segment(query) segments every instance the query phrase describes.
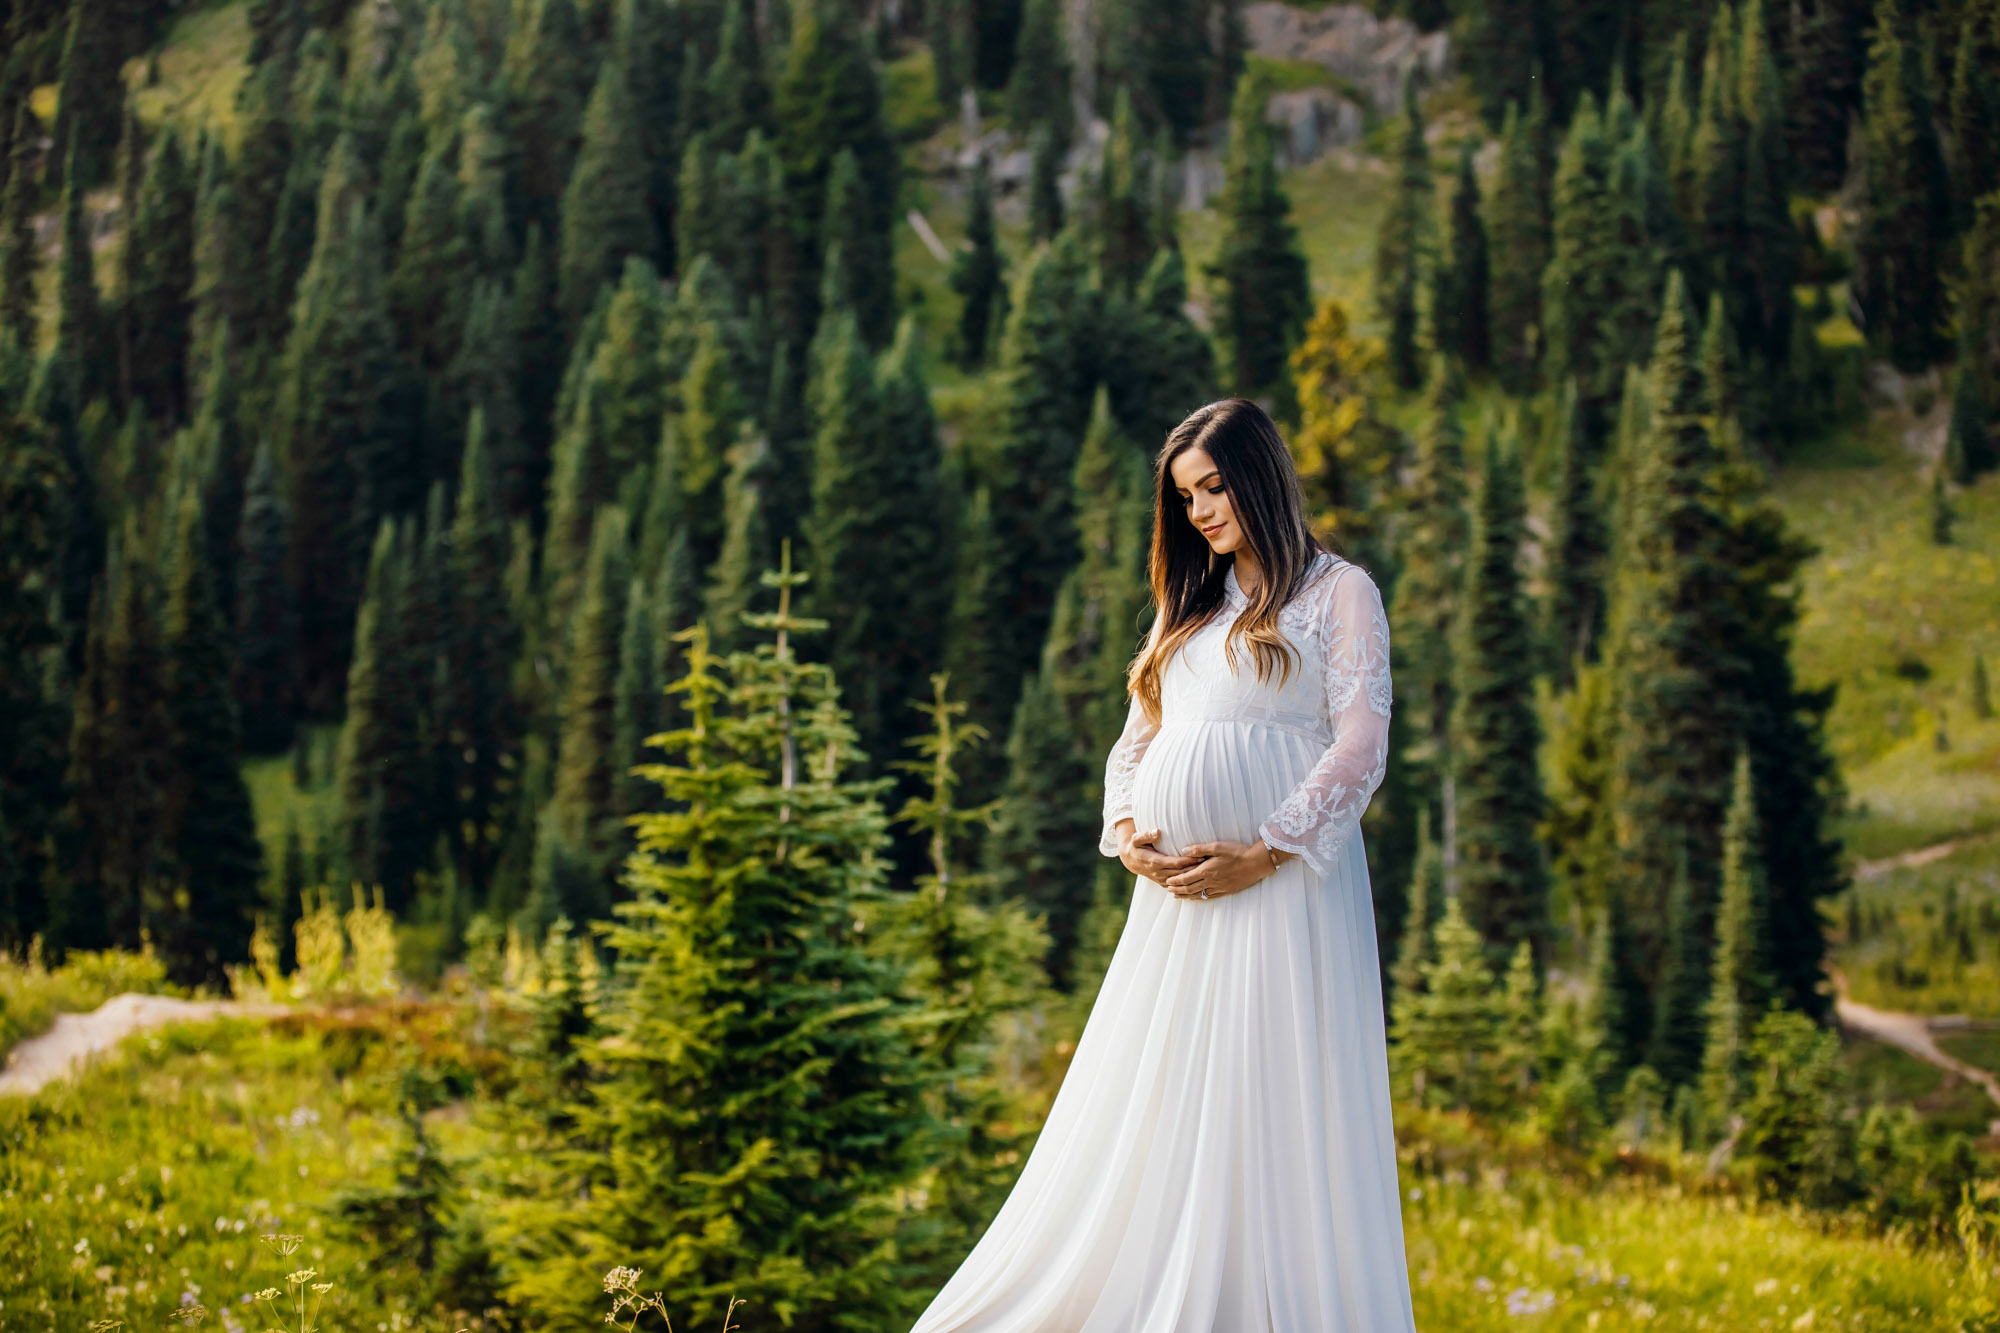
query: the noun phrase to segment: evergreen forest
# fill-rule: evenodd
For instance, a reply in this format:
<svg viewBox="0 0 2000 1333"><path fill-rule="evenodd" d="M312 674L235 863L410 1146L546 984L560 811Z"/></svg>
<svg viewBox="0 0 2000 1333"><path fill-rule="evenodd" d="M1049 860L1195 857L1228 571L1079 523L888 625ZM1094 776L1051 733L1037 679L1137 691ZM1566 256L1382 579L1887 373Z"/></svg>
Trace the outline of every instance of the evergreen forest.
<svg viewBox="0 0 2000 1333"><path fill-rule="evenodd" d="M260 1318L258 1233L312 1246L337 1327L539 1329L638 1319L654 1287L682 1325L901 1333L977 1239L1020 1171L1141 884L1098 849L1105 757L1126 719L1125 671L1148 628L1155 455L1177 421L1217 397L1254 397L1281 425L1323 544L1370 571L1391 614L1395 691L1391 765L1364 818L1420 1323L1432 1328L1767 1327L2000 1328L2000 1082L2000 893L2000 735L1987 684L2000 608L2000 0L1380 0L1376 5L1144 0L0 0L0 1046L130 989L264 1006L127 1045L110 1072L0 1104L0 1188L43 1204L0 1223L1 1325L58 1329ZM1854 1002L1892 1019L1961 1014L1937 1060L1856 1023Z"/></svg>

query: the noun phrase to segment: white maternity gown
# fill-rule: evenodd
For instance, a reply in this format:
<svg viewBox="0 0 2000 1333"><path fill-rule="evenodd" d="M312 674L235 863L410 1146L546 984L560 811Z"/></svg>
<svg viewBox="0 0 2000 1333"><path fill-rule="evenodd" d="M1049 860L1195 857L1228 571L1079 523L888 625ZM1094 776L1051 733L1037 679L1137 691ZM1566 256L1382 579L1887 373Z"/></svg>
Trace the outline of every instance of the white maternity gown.
<svg viewBox="0 0 2000 1333"><path fill-rule="evenodd" d="M1260 683L1248 643L1236 641L1237 672L1224 660L1224 634L1247 604L1230 566L1223 608L1185 644L1163 673L1161 724L1148 723L1135 700L1106 768L1103 852L1116 855L1118 819L1162 830L1161 852L1204 840L1264 841L1298 856L1248 890L1208 900L1178 898L1152 880L1136 876L1127 921L1051 1112L1013 1190L976 1246L919 1319L911 1333L1414 1333L1398 1187L1370 881L1357 822L1384 775L1391 698L1388 627L1377 587L1363 568L1323 552L1279 620L1304 669Z"/></svg>

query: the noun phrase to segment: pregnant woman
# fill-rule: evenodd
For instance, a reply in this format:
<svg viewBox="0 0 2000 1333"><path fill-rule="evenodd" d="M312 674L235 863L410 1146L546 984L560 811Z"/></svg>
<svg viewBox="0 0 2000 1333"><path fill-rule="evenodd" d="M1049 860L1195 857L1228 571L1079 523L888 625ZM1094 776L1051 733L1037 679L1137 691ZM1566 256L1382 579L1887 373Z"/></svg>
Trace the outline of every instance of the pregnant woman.
<svg viewBox="0 0 2000 1333"><path fill-rule="evenodd" d="M1136 875L1126 924L1050 1115L1013 1190L974 1249L919 1320L912 1333L1414 1333L1401 1221L1372 900L1359 820L1384 774L1391 700L1388 628L1379 592L1366 570L1323 550L1308 531L1298 478L1274 423L1254 402L1234 398L1202 407L1173 430L1158 458L1150 578L1157 616L1131 671L1129 719L1106 764L1103 847Z"/></svg>

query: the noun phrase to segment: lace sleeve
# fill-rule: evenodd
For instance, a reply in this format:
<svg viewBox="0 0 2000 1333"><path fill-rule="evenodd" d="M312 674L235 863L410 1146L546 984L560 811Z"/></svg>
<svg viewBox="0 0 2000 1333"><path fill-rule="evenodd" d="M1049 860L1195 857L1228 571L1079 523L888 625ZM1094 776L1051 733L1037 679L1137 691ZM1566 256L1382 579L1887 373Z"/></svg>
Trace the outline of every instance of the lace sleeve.
<svg viewBox="0 0 2000 1333"><path fill-rule="evenodd" d="M1391 694L1389 629L1379 591L1366 571L1350 564L1337 570L1316 614L1323 655L1323 686L1334 738L1310 772L1258 830L1267 845L1302 856L1317 874L1325 875L1354 833L1386 770Z"/></svg>
<svg viewBox="0 0 2000 1333"><path fill-rule="evenodd" d="M1148 745L1158 730L1158 725L1147 718L1139 699L1135 695L1131 700L1123 731L1107 757L1104 784L1103 822L1100 843L1101 854L1116 857L1120 850L1120 840L1116 828L1118 821L1133 814L1133 777Z"/></svg>

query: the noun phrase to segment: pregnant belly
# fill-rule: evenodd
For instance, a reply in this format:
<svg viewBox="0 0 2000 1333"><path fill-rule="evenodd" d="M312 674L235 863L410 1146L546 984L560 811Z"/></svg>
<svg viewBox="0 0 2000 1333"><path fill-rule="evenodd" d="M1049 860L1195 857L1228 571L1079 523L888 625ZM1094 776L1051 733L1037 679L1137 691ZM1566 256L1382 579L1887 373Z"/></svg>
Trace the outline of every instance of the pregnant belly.
<svg viewBox="0 0 2000 1333"><path fill-rule="evenodd" d="M1139 829L1161 829L1157 849L1171 855L1190 843L1218 840L1248 842L1256 838L1258 826L1278 808L1319 759L1324 744L1292 730L1245 721L1206 719L1166 723L1148 746L1134 775L1133 816Z"/></svg>

